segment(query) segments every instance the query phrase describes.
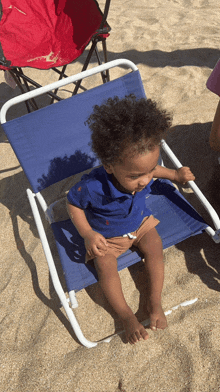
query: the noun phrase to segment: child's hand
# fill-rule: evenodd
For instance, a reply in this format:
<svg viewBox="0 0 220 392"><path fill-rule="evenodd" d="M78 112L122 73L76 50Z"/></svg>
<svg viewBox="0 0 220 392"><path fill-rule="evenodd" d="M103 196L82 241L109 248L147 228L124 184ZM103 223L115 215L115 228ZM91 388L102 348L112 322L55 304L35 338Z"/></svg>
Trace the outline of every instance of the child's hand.
<svg viewBox="0 0 220 392"><path fill-rule="evenodd" d="M108 244L106 240L102 235L97 232L93 230L91 230L84 238L85 247L90 257L104 256L106 253Z"/></svg>
<svg viewBox="0 0 220 392"><path fill-rule="evenodd" d="M191 171L189 167L182 167L178 169L177 168L175 175L175 181L179 182L180 183L185 184L187 182L192 180L193 182L195 179L195 177Z"/></svg>

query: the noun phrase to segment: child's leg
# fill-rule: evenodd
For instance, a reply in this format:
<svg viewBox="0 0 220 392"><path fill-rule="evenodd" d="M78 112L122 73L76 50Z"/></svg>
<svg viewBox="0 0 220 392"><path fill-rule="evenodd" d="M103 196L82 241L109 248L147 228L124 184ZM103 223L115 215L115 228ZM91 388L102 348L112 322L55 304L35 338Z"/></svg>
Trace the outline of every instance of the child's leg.
<svg viewBox="0 0 220 392"><path fill-rule="evenodd" d="M157 232L155 227L148 232L144 235L138 243L138 247L143 254L145 259L145 265L149 278L149 283L150 285L149 290L150 294L149 299L148 310L150 314L150 327L154 330L158 328L162 329L166 328L167 324L166 318L163 311L161 303L161 297L164 278L164 271L163 254L162 243L160 237Z"/></svg>
<svg viewBox="0 0 220 392"><path fill-rule="evenodd" d="M136 343L137 341L142 339L146 340L148 338L148 334L142 324L140 324L130 308L127 304L123 295L121 283L117 268L117 262L116 258L112 255L107 254L106 256L100 257L95 258L94 262L99 278L99 282L104 293L108 301L112 307L118 315L122 321L125 329L126 335L127 340L132 344Z"/></svg>

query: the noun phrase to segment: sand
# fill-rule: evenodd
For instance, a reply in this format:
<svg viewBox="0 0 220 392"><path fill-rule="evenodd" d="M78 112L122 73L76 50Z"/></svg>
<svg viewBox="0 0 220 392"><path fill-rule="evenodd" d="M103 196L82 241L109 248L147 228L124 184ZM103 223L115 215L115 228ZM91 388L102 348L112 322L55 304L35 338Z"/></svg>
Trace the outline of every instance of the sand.
<svg viewBox="0 0 220 392"><path fill-rule="evenodd" d="M105 343L91 349L84 348L77 341L52 286L44 256L25 193L28 183L5 135L0 128L1 153L0 182L0 218L1 258L0 264L1 318L0 391L33 392L37 391L68 392L146 392L150 391L161 392L216 392L220 390L220 314L219 310L220 272L220 245L216 245L206 233L187 240L164 252L165 278L163 293L163 306L166 311L172 310L168 316L168 327L165 331L149 332L149 339L134 346L125 343L123 335L115 337L109 344ZM189 165L196 176L196 182L220 214L217 153L212 152L207 141L218 98L206 89L205 83L220 55L219 44L220 9L215 0L142 0L138 2L119 0L112 3L109 15L109 23L113 29L108 40L109 59L126 58L135 62L140 70L147 96L158 101L173 114L173 127L168 136L168 143L184 165ZM101 293L99 286L95 285L76 294L81 307L76 312L87 338L95 340L115 332L119 326ZM144 286L142 269L140 265L120 272L126 298L132 309L142 317L139 305ZM3 70L0 74L0 104L19 93L18 87L14 90L5 83ZM51 71L41 71L29 68L26 72L43 84L55 80ZM184 195L201 210L194 194L184 189ZM79 72L81 65L81 59L69 67L69 74ZM124 71L120 69L112 73L112 77L118 76ZM20 107L19 111L25 113L25 107ZM184 306L174 307L187 301ZM16 109L10 116L16 115Z"/></svg>

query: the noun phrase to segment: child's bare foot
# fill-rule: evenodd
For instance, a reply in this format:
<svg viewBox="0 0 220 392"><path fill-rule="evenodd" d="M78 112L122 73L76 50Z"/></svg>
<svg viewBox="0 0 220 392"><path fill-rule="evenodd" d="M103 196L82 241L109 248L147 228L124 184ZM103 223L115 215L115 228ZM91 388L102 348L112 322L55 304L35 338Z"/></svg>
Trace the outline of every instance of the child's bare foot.
<svg viewBox="0 0 220 392"><path fill-rule="evenodd" d="M150 328L155 331L155 330L160 329L165 329L167 326L167 322L166 317L162 308L161 304L154 305L150 304L148 307L148 309L150 316Z"/></svg>
<svg viewBox="0 0 220 392"><path fill-rule="evenodd" d="M126 318L123 318L122 320L125 330L127 340L130 344L134 344L141 340L147 340L148 338L149 337L147 332L141 323L139 323L135 315L133 313Z"/></svg>

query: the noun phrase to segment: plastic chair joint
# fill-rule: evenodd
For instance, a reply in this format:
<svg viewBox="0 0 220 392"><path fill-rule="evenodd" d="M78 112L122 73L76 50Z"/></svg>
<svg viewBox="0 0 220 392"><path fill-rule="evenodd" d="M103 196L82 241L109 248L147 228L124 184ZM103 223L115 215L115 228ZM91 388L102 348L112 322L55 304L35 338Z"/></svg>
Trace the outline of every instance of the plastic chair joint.
<svg viewBox="0 0 220 392"><path fill-rule="evenodd" d="M220 243L220 229L219 229L214 233L216 234L212 237L215 243Z"/></svg>

